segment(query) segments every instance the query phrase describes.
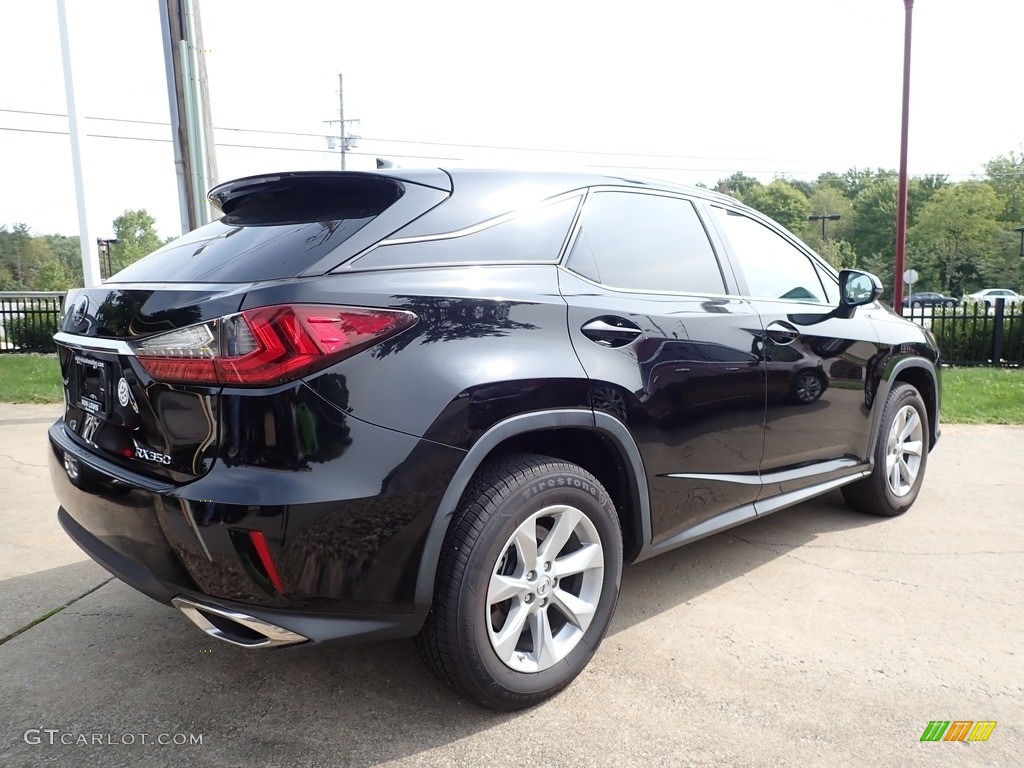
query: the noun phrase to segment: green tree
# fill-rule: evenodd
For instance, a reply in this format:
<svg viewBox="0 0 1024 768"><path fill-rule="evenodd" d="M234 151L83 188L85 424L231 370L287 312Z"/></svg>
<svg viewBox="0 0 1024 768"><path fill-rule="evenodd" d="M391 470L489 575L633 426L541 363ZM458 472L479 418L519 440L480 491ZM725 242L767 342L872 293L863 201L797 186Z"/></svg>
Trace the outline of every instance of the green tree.
<svg viewBox="0 0 1024 768"><path fill-rule="evenodd" d="M849 241L860 259L860 263L866 267L869 261L876 265L880 259L886 259L891 262L894 258L897 203L897 185L896 178L879 178L862 190L853 201L853 217L847 234Z"/></svg>
<svg viewBox="0 0 1024 768"><path fill-rule="evenodd" d="M40 265L35 277L33 289L41 291L66 291L75 286L75 281L63 262L56 257L52 257Z"/></svg>
<svg viewBox="0 0 1024 768"><path fill-rule="evenodd" d="M996 156L985 165L988 183L994 188L1002 203L1002 210L998 219L1016 226L1024 225L1024 151L1019 153L1011 151L1005 155Z"/></svg>
<svg viewBox="0 0 1024 768"><path fill-rule="evenodd" d="M825 241L820 249L818 249L818 253L828 261L835 269L854 268L858 266L858 258L852 246L845 240L829 238Z"/></svg>
<svg viewBox="0 0 1024 768"><path fill-rule="evenodd" d="M714 187L715 191L724 194L730 195L746 203L746 196L751 190L762 186L761 182L754 178L746 175L741 172L737 172L727 178L719 180Z"/></svg>
<svg viewBox="0 0 1024 768"><path fill-rule="evenodd" d="M792 231L800 232L806 224L810 209L810 203L804 194L784 180L776 180L765 186L752 187L743 197L743 202L765 214Z"/></svg>
<svg viewBox="0 0 1024 768"><path fill-rule="evenodd" d="M854 216L852 203L836 187L820 184L809 198L810 213L816 215L839 214L839 221L826 221L826 242L848 240L848 233L852 230ZM814 222L806 221L797 232L807 244L825 256L825 245L822 241L822 229L820 221ZM852 252L852 244L846 242L847 248Z"/></svg>
<svg viewBox="0 0 1024 768"><path fill-rule="evenodd" d="M934 174L914 177L909 180L908 191L908 204L912 210L920 210L922 206L929 201L934 193L948 185L948 177L944 175Z"/></svg>
<svg viewBox="0 0 1024 768"><path fill-rule="evenodd" d="M1002 228L998 220L1002 207L995 189L986 182L966 182L940 188L923 207L909 233L908 262L922 273L922 283L953 295L970 292L985 279L1000 278L1009 267Z"/></svg>
<svg viewBox="0 0 1024 768"><path fill-rule="evenodd" d="M21 287L25 290L41 290L37 284L38 274L44 265L55 260L44 237L29 237L26 241L19 260L21 267Z"/></svg>
<svg viewBox="0 0 1024 768"><path fill-rule="evenodd" d="M896 177L896 172L879 168L875 170L851 168L843 173L827 172L819 175L817 182L818 187L827 186L838 190L852 202L865 190L881 180Z"/></svg>
<svg viewBox="0 0 1024 768"><path fill-rule="evenodd" d="M57 234L45 235L45 237L51 251L61 263L72 281L72 287L82 287L84 283L81 255L78 236L68 236Z"/></svg>
<svg viewBox="0 0 1024 768"><path fill-rule="evenodd" d="M112 273L116 273L160 247L162 242L155 230L155 219L144 209L127 210L113 221L114 232L118 243L111 246L111 263Z"/></svg>
<svg viewBox="0 0 1024 768"><path fill-rule="evenodd" d="M813 182L806 181L784 176L780 176L778 180L784 181L794 188L802 193L806 197L810 198L815 191L817 185Z"/></svg>
<svg viewBox="0 0 1024 768"><path fill-rule="evenodd" d="M9 289L14 290L27 290L31 269L31 260L28 256L28 248L32 238L30 234L28 225L21 223L14 225L13 229L8 230L6 226L0 228L0 266L4 267L9 275Z"/></svg>

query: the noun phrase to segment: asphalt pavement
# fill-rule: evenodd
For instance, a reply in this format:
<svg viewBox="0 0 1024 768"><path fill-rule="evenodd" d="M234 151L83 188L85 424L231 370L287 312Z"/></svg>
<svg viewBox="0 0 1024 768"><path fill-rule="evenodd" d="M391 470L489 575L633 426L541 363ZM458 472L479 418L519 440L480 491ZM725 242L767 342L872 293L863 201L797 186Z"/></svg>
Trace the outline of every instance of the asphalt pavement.
<svg viewBox="0 0 1024 768"><path fill-rule="evenodd" d="M1024 752L1024 428L946 426L917 505L900 519L874 519L847 510L835 493L626 569L618 610L609 635L590 665L569 689L545 704L518 714L494 714L457 697L423 668L410 641L255 652L214 643L176 612L113 580L70 542L57 524L45 459L45 431L58 412L53 406L0 406L0 766L19 766L548 766L1019 766ZM921 742L926 726L933 721L996 721L987 742Z"/></svg>

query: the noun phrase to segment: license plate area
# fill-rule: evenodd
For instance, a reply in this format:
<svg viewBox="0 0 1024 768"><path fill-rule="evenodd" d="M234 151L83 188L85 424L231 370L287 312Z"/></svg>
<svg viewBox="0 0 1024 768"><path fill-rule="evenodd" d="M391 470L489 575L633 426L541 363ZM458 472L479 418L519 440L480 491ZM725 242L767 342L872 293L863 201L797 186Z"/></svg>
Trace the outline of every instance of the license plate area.
<svg viewBox="0 0 1024 768"><path fill-rule="evenodd" d="M111 377L110 364L101 360L76 354L74 358L74 387L73 392L74 404L92 416L109 417L111 408Z"/></svg>

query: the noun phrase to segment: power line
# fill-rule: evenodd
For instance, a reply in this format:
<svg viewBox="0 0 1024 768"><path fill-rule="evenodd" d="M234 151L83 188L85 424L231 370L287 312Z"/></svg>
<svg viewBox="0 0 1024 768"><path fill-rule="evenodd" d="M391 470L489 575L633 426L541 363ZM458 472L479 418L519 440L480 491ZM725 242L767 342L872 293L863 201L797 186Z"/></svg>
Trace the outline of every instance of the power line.
<svg viewBox="0 0 1024 768"><path fill-rule="evenodd" d="M499 145L476 144L472 143L465 144L422 140L359 136L360 140L384 143L416 144L421 145L473 149L484 149L519 152L549 153L591 156L624 157L676 160L719 160L755 163L776 162L776 159L723 156L681 155L667 154L545 148ZM214 130L304 137L320 139L326 138L323 133L317 133L218 126L214 126ZM161 126L170 127L168 122L102 117L88 117L85 119ZM66 117L66 115L58 113L8 109L0 109L1 112L52 117ZM799 160L808 163L824 163L819 160ZM647 168L649 166L628 166L632 167ZM410 155L394 155L398 157L407 157Z"/></svg>
<svg viewBox="0 0 1024 768"><path fill-rule="evenodd" d="M562 150L477 144L462 144L442 142L361 137L362 141L387 142L428 146L567 154L599 156L702 160L730 160L742 162L773 162L767 159L645 154L639 153L591 152L584 150ZM718 168L653 165L588 164L584 167L614 170L646 170L709 173L726 173L750 170L736 167ZM333 154L333 150L217 142L217 146L225 147L327 154ZM322 139L324 134L227 127L215 127L215 130L276 135L297 136ZM919 173L918 176L952 176L972 178L1010 178L1024 175L1024 171L1010 171L993 174L984 174L975 172L959 173ZM171 139L105 134L87 134L92 138L171 143ZM389 158L462 161L466 158L422 154L388 153ZM168 122L102 117L87 117L92 120L170 127ZM68 131L6 127L0 126L0 130L53 135L67 135ZM66 114L26 110L0 109L0 112L51 117L66 117ZM818 175L816 171L775 170L769 171L775 175L790 176ZM348 150L351 155L376 156L382 153ZM884 175L895 175L894 171Z"/></svg>
<svg viewBox="0 0 1024 768"><path fill-rule="evenodd" d="M333 154L332 150L245 144L216 142L218 147L242 148L278 151L283 151L325 154ZM163 143L171 143L171 139L161 138L100 134L86 134L91 138L114 139ZM68 135L68 131L58 131L38 129L29 129L0 126L0 130L7 131L53 135ZM388 155L395 157L415 159L447 160L460 161L464 158L424 155ZM349 154L375 157L379 153L359 152L349 150Z"/></svg>
<svg viewBox="0 0 1024 768"><path fill-rule="evenodd" d="M155 121L106 117L87 117L85 118L91 120L103 121L157 125L167 127L171 126L169 122L161 121ZM57 113L25 110L9 109L0 109L0 112L38 116L57 117L65 118L68 116L63 113Z"/></svg>

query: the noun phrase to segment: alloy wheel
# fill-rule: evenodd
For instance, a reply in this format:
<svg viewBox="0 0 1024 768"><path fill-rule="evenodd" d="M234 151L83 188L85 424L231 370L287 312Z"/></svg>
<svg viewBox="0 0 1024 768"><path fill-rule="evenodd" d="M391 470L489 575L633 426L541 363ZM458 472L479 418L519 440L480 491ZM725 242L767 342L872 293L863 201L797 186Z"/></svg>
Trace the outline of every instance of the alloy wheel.
<svg viewBox="0 0 1024 768"><path fill-rule="evenodd" d="M904 405L896 414L889 431L886 452L886 478L890 490L896 498L905 496L913 489L921 467L922 453L924 449L922 420L917 409L910 405Z"/></svg>
<svg viewBox="0 0 1024 768"><path fill-rule="evenodd" d="M487 589L487 628L492 649L503 664L518 672L540 672L562 661L579 643L593 619L601 597L604 569L604 554L597 528L581 510L567 505L552 505L533 514L520 525L506 542L492 572Z"/></svg>

